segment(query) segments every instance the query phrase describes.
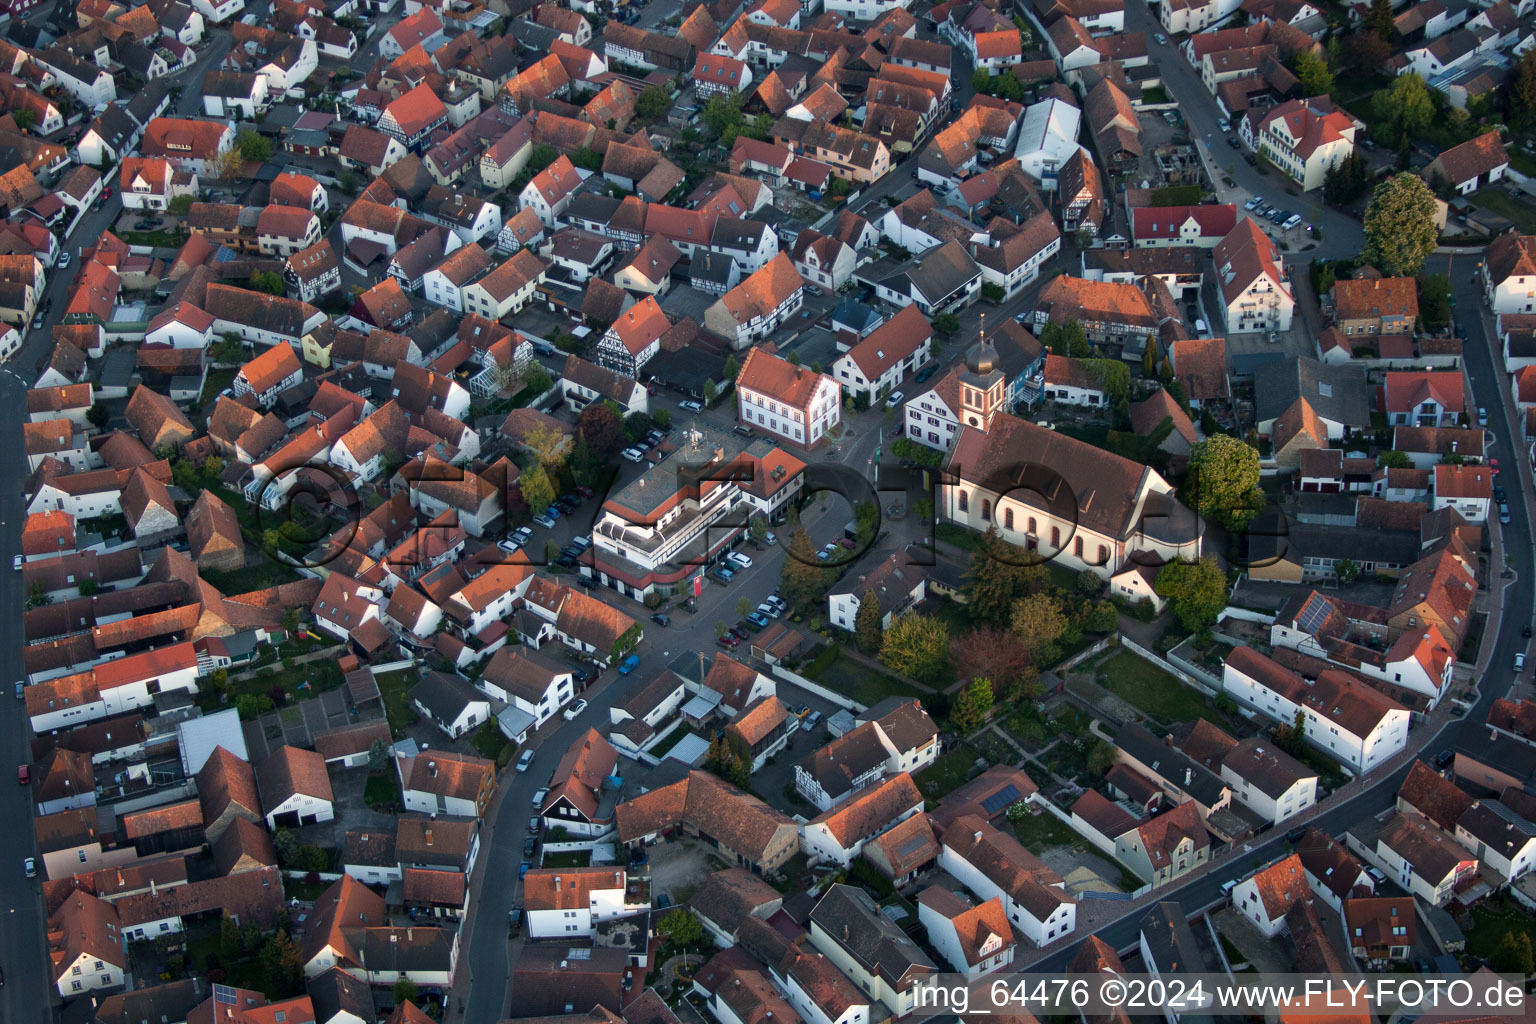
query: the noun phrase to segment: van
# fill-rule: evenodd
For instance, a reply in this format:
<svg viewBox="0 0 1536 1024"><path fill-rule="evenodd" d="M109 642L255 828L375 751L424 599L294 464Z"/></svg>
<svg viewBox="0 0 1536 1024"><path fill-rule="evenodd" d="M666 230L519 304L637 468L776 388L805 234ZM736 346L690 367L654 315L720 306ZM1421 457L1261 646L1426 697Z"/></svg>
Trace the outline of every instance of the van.
<svg viewBox="0 0 1536 1024"><path fill-rule="evenodd" d="M533 349L540 355L551 356L557 353L556 347L552 344L543 340L532 340Z"/></svg>
<svg viewBox="0 0 1536 1024"><path fill-rule="evenodd" d="M1197 318L1194 323L1194 327L1197 337L1203 338L1207 336L1207 325L1203 319Z"/></svg>

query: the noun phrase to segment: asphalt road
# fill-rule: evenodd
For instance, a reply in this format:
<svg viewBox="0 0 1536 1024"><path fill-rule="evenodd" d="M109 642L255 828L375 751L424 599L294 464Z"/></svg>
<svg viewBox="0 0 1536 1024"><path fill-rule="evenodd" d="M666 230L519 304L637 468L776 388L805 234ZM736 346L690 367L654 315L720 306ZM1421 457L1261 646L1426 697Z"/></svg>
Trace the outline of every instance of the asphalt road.
<svg viewBox="0 0 1536 1024"><path fill-rule="evenodd" d="M1533 598L1530 583L1533 571L1530 475L1514 476L1521 453L1510 441L1521 436L1513 430L1512 398L1494 361L1494 345L1484 323L1482 294L1470 279L1481 254L1470 256L1435 256L1425 270L1450 274L1456 299L1456 310L1468 337L1464 353L1476 404L1489 410L1489 428L1498 438L1491 452L1500 460L1501 480L1506 489L1513 522L1501 528L1495 521L1490 528L1502 529L1506 564L1515 574L1515 580L1504 592L1504 610L1486 674L1482 677L1477 701L1463 718L1453 719L1435 734L1410 733L1410 745L1430 754L1480 734L1491 703L1509 692L1514 654L1530 645L1519 633L1532 622ZM1255 860L1268 861L1284 852L1283 830L1273 830L1268 841L1256 845L1193 882L1168 888L1160 898L1177 901L1190 913L1221 901L1221 884L1250 875ZM1406 766L1309 822L1332 835L1341 835L1351 824L1382 811L1394 802L1396 791L1407 771ZM1121 953L1137 944L1140 919L1147 910L1139 907L1092 933ZM1080 942L1033 961L1021 960L1017 967L1036 972L1059 972L1068 968ZM1499 582L1497 567L1490 574Z"/></svg>
<svg viewBox="0 0 1536 1024"><path fill-rule="evenodd" d="M1319 190L1300 197L1288 194L1282 182L1289 182L1278 170L1264 176L1244 161L1239 151L1229 148L1220 129L1226 118L1195 69L1190 64L1178 46L1183 40L1171 37L1167 44L1159 44L1153 36L1163 29L1144 0L1134 0L1126 5L1126 30L1146 32L1149 59L1163 77L1167 94L1177 98L1179 111L1186 120L1192 139L1208 140L1213 159L1243 189L1270 202L1297 212L1304 219L1321 227L1323 240L1307 254L1307 258L1333 258L1355 256L1365 244L1361 222L1323 204Z"/></svg>

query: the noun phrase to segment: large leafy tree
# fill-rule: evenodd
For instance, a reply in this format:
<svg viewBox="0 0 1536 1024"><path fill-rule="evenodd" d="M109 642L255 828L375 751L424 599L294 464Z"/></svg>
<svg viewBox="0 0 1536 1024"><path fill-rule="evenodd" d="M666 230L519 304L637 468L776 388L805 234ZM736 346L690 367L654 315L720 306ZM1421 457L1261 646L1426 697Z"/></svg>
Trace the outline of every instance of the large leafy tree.
<svg viewBox="0 0 1536 1024"><path fill-rule="evenodd" d="M1052 594L1043 592L1029 595L1018 600L1013 607L1010 625L1014 635L1026 648L1035 662L1054 660L1054 653L1047 657L1045 652L1053 652L1057 642L1066 631L1070 623L1059 598Z"/></svg>
<svg viewBox="0 0 1536 1024"><path fill-rule="evenodd" d="M1258 451L1241 441L1223 434L1218 434L1194 444L1190 455L1188 486L1190 506L1202 516L1215 519L1229 529L1240 529L1247 525L1263 506L1262 494L1258 485L1260 473Z"/></svg>
<svg viewBox="0 0 1536 1024"><path fill-rule="evenodd" d="M1373 0L1366 16L1362 29L1361 36L1368 33L1385 42L1390 40L1394 27L1394 18L1391 0Z"/></svg>
<svg viewBox="0 0 1536 1024"><path fill-rule="evenodd" d="M1373 101L1377 122L1391 133L1388 139L1381 140L1396 144L1399 139L1417 137L1430 125L1436 114L1435 102L1425 82L1418 74L1409 74L1397 77L1386 91L1378 93Z"/></svg>
<svg viewBox="0 0 1536 1024"><path fill-rule="evenodd" d="M907 675L921 683L932 684L944 683L950 672L950 635L946 623L937 617L908 612L897 619L886 632L880 655L883 663L894 671Z"/></svg>
<svg viewBox="0 0 1536 1024"><path fill-rule="evenodd" d="M982 725L995 702L995 695L991 681L984 677L977 677L962 689L954 701L950 714L950 720L956 731L963 736L973 732Z"/></svg>
<svg viewBox="0 0 1536 1024"><path fill-rule="evenodd" d="M553 502L556 496L555 488L544 466L535 465L519 477L518 483L524 504L532 512L541 512Z"/></svg>
<svg viewBox="0 0 1536 1024"><path fill-rule="evenodd" d="M983 677L993 680L996 689L1010 699L1032 695L1022 693L1014 694L1015 682L1030 675L1030 648L1008 629L998 626L982 625L967 632L955 640L952 646L952 655L957 677L962 680Z"/></svg>
<svg viewBox="0 0 1536 1024"><path fill-rule="evenodd" d="M1536 49L1524 54L1506 85L1505 103L1511 122L1518 126L1527 128L1536 123Z"/></svg>
<svg viewBox="0 0 1536 1024"><path fill-rule="evenodd" d="M1016 600L1045 581L1048 571L1039 559L1023 549L1004 540L995 527L990 527L984 535L981 543L972 555L966 575L965 592L969 608L976 620L986 623L1000 624L1006 621Z"/></svg>
<svg viewBox="0 0 1536 1024"><path fill-rule="evenodd" d="M583 410L578 420L579 433L593 456L605 462L621 450L626 442L622 423L605 402L594 402Z"/></svg>
<svg viewBox="0 0 1536 1024"><path fill-rule="evenodd" d="M1338 205L1345 205L1355 201L1365 194L1369 186L1370 176L1369 164L1361 150L1355 149L1340 163L1326 172L1324 178L1324 193L1326 201Z"/></svg>
<svg viewBox="0 0 1536 1024"><path fill-rule="evenodd" d="M1213 558L1208 557L1194 562L1178 561L1169 563L1159 570L1153 589L1166 600L1183 627L1193 632L1200 632L1212 626L1227 603L1227 578Z"/></svg>
<svg viewBox="0 0 1536 1024"><path fill-rule="evenodd" d="M829 571L817 560L817 551L805 529L799 526L791 536L788 555L781 564L781 593L791 606L803 608L822 597L829 583Z"/></svg>
<svg viewBox="0 0 1536 1024"><path fill-rule="evenodd" d="M1309 50L1298 49L1292 55L1288 63L1290 68L1299 79L1303 95L1310 97L1330 95L1335 89L1334 77L1323 57Z"/></svg>
<svg viewBox="0 0 1536 1024"><path fill-rule="evenodd" d="M1434 197L1423 181L1412 173L1400 173L1377 185L1364 217L1366 241L1365 258L1390 276L1415 276L1437 246L1436 205Z"/></svg>
<svg viewBox="0 0 1536 1024"><path fill-rule="evenodd" d="M878 596L872 590L868 590L861 596L855 622L855 634L856 642L861 652L871 655L878 653L883 640L882 613Z"/></svg>

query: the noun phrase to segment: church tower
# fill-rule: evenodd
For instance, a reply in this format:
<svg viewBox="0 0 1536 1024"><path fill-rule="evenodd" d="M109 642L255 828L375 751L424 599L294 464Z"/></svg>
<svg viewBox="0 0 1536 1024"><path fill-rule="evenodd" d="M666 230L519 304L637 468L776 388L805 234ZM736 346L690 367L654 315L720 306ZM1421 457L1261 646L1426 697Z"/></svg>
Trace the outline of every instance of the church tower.
<svg viewBox="0 0 1536 1024"><path fill-rule="evenodd" d="M958 413L960 425L985 430L989 429L993 416L1003 408L1006 389L1005 377L1000 368L998 352L985 338L985 317L983 313L978 342L967 352L965 372L959 378L960 409Z"/></svg>

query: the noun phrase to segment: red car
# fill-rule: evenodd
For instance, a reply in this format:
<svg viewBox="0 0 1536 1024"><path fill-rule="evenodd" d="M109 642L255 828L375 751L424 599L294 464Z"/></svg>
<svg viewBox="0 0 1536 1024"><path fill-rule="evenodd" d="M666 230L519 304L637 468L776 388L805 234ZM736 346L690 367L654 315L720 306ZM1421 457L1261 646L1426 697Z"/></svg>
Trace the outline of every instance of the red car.
<svg viewBox="0 0 1536 1024"><path fill-rule="evenodd" d="M21 764L18 768L18 782L22 785L27 785L30 781L30 773L29 766Z"/></svg>

